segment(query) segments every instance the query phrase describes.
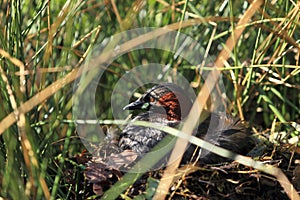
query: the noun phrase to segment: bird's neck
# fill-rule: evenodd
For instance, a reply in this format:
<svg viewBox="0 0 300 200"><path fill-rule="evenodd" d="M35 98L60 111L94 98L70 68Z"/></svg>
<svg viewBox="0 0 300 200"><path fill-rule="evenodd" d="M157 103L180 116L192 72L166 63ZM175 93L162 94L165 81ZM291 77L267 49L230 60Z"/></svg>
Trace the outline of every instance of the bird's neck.
<svg viewBox="0 0 300 200"><path fill-rule="evenodd" d="M167 109L167 119L170 121L180 121L181 119L181 112L180 107L178 107L171 109Z"/></svg>
<svg viewBox="0 0 300 200"><path fill-rule="evenodd" d="M180 121L181 119L181 109L180 104L175 94L171 92L166 94L161 98L159 99L159 103L165 110L167 119L170 121Z"/></svg>

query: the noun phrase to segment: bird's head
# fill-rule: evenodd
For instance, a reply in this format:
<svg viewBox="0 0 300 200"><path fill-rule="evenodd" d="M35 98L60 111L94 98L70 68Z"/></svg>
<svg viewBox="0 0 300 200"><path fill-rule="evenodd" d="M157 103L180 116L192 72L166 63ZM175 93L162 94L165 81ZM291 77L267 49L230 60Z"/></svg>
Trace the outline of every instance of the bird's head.
<svg viewBox="0 0 300 200"><path fill-rule="evenodd" d="M171 121L171 120L175 120L179 121L187 116L192 106L192 102L187 92L180 87L172 83L166 83L160 84L155 86L148 90L139 98L135 101L129 104L122 109L127 110L150 110L155 113L166 114L167 119Z"/></svg>

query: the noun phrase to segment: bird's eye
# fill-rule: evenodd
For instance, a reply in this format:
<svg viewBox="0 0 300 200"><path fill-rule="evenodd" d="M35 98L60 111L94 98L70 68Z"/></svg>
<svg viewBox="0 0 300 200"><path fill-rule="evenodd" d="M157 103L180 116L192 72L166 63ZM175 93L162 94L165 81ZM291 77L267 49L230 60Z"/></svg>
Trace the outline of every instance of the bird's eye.
<svg viewBox="0 0 300 200"><path fill-rule="evenodd" d="M145 101L143 102L149 102L150 103L155 102L155 98L150 95L146 95L143 100Z"/></svg>
<svg viewBox="0 0 300 200"><path fill-rule="evenodd" d="M154 102L156 100L152 97L150 97L149 101L152 102Z"/></svg>

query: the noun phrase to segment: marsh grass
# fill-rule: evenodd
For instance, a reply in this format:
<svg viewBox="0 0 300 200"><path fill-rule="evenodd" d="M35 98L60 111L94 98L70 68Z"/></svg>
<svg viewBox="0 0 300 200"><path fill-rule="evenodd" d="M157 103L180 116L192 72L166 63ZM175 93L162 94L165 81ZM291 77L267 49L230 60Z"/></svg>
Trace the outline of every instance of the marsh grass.
<svg viewBox="0 0 300 200"><path fill-rule="evenodd" d="M299 146L300 92L300 69L299 65L300 45L299 2L287 1L265 1L251 16L251 20L239 26L238 22L252 3L248 1L232 1L216 2L210 1L194 2L175 1L171 3L160 1L138 1L134 2L96 1L92 0L84 1L9 1L1 0L0 9L0 85L1 89L0 98L0 196L9 199L61 199L94 197L83 178L84 162L79 162L80 158L85 158L84 147L77 135L74 123L64 123L72 120L72 106L73 84L80 67L95 45L101 43L104 39L122 31L138 27L168 27L174 30L178 30L196 39L207 51L210 55L217 57L222 49L226 49L228 38L235 37L235 30L243 30L238 40L227 53L229 57L224 61L224 68L221 69L227 97L227 111L243 119L248 120L254 132L267 138L274 137L280 133L285 136L274 141L274 149L280 151L280 144ZM156 50L133 51L120 57L114 61L99 82L99 93L96 97L98 103L97 112L100 119L111 118L110 95L115 83L127 70L139 65L152 62L168 64L186 77L198 92L201 83L197 73L199 69L180 59L173 60L170 52L160 52ZM291 137L297 142L289 144ZM124 191L119 191L116 196L122 195Z"/></svg>

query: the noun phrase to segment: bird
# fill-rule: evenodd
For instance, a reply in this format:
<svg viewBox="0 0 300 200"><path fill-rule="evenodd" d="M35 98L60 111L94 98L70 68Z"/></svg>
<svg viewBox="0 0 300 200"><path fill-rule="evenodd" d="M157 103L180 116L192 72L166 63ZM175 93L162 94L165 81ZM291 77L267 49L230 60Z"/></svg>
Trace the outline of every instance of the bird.
<svg viewBox="0 0 300 200"><path fill-rule="evenodd" d="M186 91L179 86L173 83L161 83L155 85L149 89L136 100L123 107L123 110L139 111L119 133L113 129L107 131L106 143L99 147L98 153L94 154L93 159L86 163L85 177L89 182L93 184L93 191L99 195L103 195L103 190L107 185L111 185L122 176L122 172L129 170L146 154L150 152L161 141L168 135L165 132L151 127L139 126L131 122L140 121L145 121L161 125L175 128L179 128L185 120L191 110L193 103ZM241 120L235 118L228 114L211 113L207 111L206 114L207 118L196 127L193 134L197 137L202 138L216 145L232 151L238 154L246 155L254 146L255 142L251 133ZM201 151L195 145L191 145L186 150L182 158L182 163L187 164L192 161L199 165L208 164L216 164L229 160L208 151ZM204 156L200 156L200 152L204 152ZM161 167L161 165L156 165L153 167ZM199 156L192 157L196 154Z"/></svg>
<svg viewBox="0 0 300 200"><path fill-rule="evenodd" d="M179 86L173 83L162 83L154 86L145 92L141 97L127 105L122 109L127 110L138 110L142 111L131 120L134 121L146 121L172 127L179 127L180 125L189 113L193 104L192 100L188 97L187 92ZM207 118L198 126L194 132L195 137L205 138L207 135L208 141L216 145L232 151L235 153L245 155L254 147L255 142L248 128L237 118L235 118L228 114L209 113ZM139 155L147 153L165 137L166 133L155 128L133 125L129 123L123 130L120 137L118 146L123 150L131 150ZM227 160L217 155L206 151L204 151L206 155L201 158L199 163L216 163ZM184 162L189 160L196 148L193 144L192 144L183 157Z"/></svg>

